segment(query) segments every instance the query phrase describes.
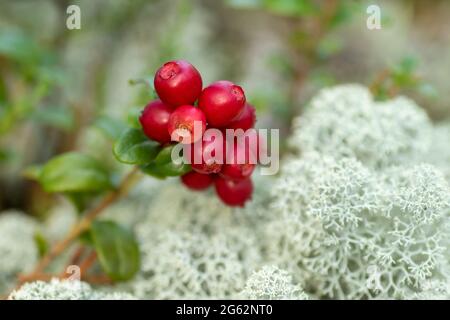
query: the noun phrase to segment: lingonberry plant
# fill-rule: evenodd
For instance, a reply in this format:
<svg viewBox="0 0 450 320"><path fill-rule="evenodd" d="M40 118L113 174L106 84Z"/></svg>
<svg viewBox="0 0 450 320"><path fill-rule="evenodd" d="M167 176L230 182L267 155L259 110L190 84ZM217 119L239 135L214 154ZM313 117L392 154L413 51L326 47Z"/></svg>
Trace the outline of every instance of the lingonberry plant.
<svg viewBox="0 0 450 320"><path fill-rule="evenodd" d="M113 178L114 174L96 159L78 152L71 152L57 156L42 166L34 166L26 174L38 181L46 192L63 194L71 200L80 213L79 219L69 233L47 251L46 239L40 237L41 258L30 272L19 277L19 285L31 281L65 277L64 272L57 276L45 273L47 267L78 240L80 248L88 248L88 252L77 249L70 261L79 261L82 280L99 281L121 281L130 279L138 272L140 264L140 252L137 241L133 233L116 222L98 219L99 215L108 207L126 194L137 180L139 172L161 179L169 177L180 177L182 184L191 190L198 191L206 190L214 184L217 195L226 206L243 206L252 197L253 189L251 178L255 164L249 161L254 147L246 144L237 146L238 136L232 136L231 141L217 138L207 140L206 129L215 129L219 134L229 129L252 129L256 121L255 108L247 103L243 89L229 81L218 81L202 90L202 77L195 67L182 59L165 63L155 74L154 85L158 99L149 102L138 117L139 126L127 128L118 138L113 147L113 154L120 163L134 165L133 169L119 183ZM172 152L176 146L189 146L183 157L192 161L179 163L173 161ZM100 275L92 267L97 259L104 272ZM99 196L104 196L100 201L93 201ZM232 159L226 164L226 159Z"/></svg>
<svg viewBox="0 0 450 320"><path fill-rule="evenodd" d="M225 139L203 139L206 129L236 130L241 129L245 131L254 127L256 120L255 108L246 101L245 93L242 88L229 81L223 80L215 82L202 90L202 82L200 73L188 62L181 60L166 62L157 72L154 79L155 89L160 99L149 103L142 113L140 120L143 131L149 139L161 145L154 160L148 162L138 163L146 173L162 178L173 176L182 175L181 180L188 187L195 190L203 190L208 188L212 181L217 180L216 191L219 197L228 206L242 206L251 198L252 190L250 177L254 170L255 164L251 156L258 149L247 143L237 144L237 136L233 136L232 142ZM172 149L176 143L182 143L190 147L183 149L185 158L189 164L175 165L171 158ZM140 139L138 145L130 146L130 150L134 149L138 150L151 142ZM118 160L127 163L134 163L127 160L128 156L117 152ZM129 140L132 133L128 132L121 141ZM133 129L134 135L139 135L138 129ZM168 140L167 135L171 136L172 144ZM198 107L194 106L198 99ZM143 151L147 156L150 152Z"/></svg>

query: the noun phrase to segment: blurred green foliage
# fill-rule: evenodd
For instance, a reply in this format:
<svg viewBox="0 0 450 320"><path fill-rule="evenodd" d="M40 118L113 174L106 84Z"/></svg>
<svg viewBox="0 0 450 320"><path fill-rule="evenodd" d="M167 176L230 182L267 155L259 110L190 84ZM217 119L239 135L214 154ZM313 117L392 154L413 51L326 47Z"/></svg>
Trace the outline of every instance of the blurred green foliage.
<svg viewBox="0 0 450 320"><path fill-rule="evenodd" d="M38 173L38 180L46 192L67 192L71 193L84 192L96 192L111 189L113 186L110 175L100 162L88 156L80 153L70 152L55 157L46 163Z"/></svg>
<svg viewBox="0 0 450 320"><path fill-rule="evenodd" d="M67 132L74 128L74 116L71 110L65 106L50 106L45 102L53 92L65 84L65 74L58 66L55 54L41 46L32 38L19 29L5 29L0 31L0 137L15 131L26 123L33 123L60 129ZM11 147L0 146L0 161L11 159L13 154L19 156Z"/></svg>
<svg viewBox="0 0 450 320"><path fill-rule="evenodd" d="M192 169L190 165L182 163L176 164L172 161L171 154L173 149L175 145L168 145L161 149L157 155L154 160L143 166L141 166L141 169L144 173L159 179L164 179L168 177L174 177L181 176L191 171Z"/></svg>
<svg viewBox="0 0 450 320"><path fill-rule="evenodd" d="M358 1L345 1L333 0L329 1L307 0L227 0L226 3L233 8L237 9L256 10L262 11L288 21L290 26L290 31L286 41L285 51L273 54L266 63L268 67L278 74L283 83L273 89L265 87L250 93L252 103L256 106L258 111L267 111L278 121L278 125L284 129L281 135L287 135L292 117L299 112L300 96L304 87L309 84L317 89L335 83L335 77L326 67L326 62L334 56L340 53L345 45L344 40L332 33L339 26L349 21L355 13L362 9L362 3Z"/></svg>
<svg viewBox="0 0 450 320"><path fill-rule="evenodd" d="M266 10L272 13L277 14L296 17L300 16L304 16L317 14L319 8L315 1L305 0L227 0L227 3L231 6L238 8L253 9L261 9Z"/></svg>
<svg viewBox="0 0 450 320"><path fill-rule="evenodd" d="M437 93L436 89L419 75L418 69L419 61L414 57L410 56L406 56L397 63L394 64L382 71L373 82L371 88L374 95L377 100L386 100L395 96L401 93L410 92L414 91L429 99L434 99L437 97Z"/></svg>

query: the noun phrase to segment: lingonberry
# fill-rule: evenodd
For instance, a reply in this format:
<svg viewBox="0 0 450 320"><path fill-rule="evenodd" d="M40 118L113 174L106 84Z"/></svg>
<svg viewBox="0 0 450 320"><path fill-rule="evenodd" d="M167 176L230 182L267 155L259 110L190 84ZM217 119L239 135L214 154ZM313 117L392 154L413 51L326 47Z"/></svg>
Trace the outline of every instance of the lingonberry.
<svg viewBox="0 0 450 320"><path fill-rule="evenodd" d="M192 143L201 139L203 134L206 129L206 119L204 114L202 110L193 106L189 105L184 105L175 109L170 116L167 127L169 136L171 136L172 140L180 142L184 144L188 144Z"/></svg>
<svg viewBox="0 0 450 320"><path fill-rule="evenodd" d="M159 100L154 100L147 105L142 112L139 118L142 128L146 136L151 139L163 144L170 142L171 138L168 132L168 124L169 118L172 112L172 108Z"/></svg>
<svg viewBox="0 0 450 320"><path fill-rule="evenodd" d="M227 125L243 111L246 99L243 89L229 81L217 81L205 88L202 92L199 98L198 105L205 113L209 125L213 127L223 127Z"/></svg>
<svg viewBox="0 0 450 320"><path fill-rule="evenodd" d="M191 145L190 154L186 155L189 157L192 169L197 172L203 174L219 173L221 170L225 159L224 142L219 140L204 141L198 142Z"/></svg>
<svg viewBox="0 0 450 320"><path fill-rule="evenodd" d="M240 180L245 179L251 176L255 167L256 161L256 155L252 156L252 150L251 146L246 143L241 144L235 143L233 147L234 152L227 152L226 163L224 164L220 173L221 176L227 179L236 180Z"/></svg>
<svg viewBox="0 0 450 320"><path fill-rule="evenodd" d="M251 105L248 103L246 103L242 112L234 119L227 125L227 128L236 130L237 129L241 129L245 131L246 130L254 127L256 121L255 108Z"/></svg>
<svg viewBox="0 0 450 320"><path fill-rule="evenodd" d="M154 87L160 99L167 104L174 106L187 105L192 104L196 101L200 94L202 89L202 79L200 74L196 68L186 61L182 60L174 60L166 63L156 72L154 80Z"/></svg>
<svg viewBox="0 0 450 320"><path fill-rule="evenodd" d="M207 189L213 182L214 180L212 176L213 175L201 174L194 171L192 171L182 176L181 179L183 184L190 189L198 191L204 190Z"/></svg>
<svg viewBox="0 0 450 320"><path fill-rule="evenodd" d="M226 204L230 206L238 206L243 207L246 201L250 199L253 191L253 186L252 182L250 178L238 181L225 179L220 177L217 177L214 182L215 182L215 186L216 192L220 199Z"/></svg>

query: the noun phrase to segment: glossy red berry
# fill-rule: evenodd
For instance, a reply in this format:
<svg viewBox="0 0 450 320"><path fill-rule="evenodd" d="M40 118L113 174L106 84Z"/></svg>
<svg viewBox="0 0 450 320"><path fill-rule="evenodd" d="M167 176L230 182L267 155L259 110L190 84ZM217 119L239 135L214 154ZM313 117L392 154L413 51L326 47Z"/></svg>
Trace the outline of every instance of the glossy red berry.
<svg viewBox="0 0 450 320"><path fill-rule="evenodd" d="M154 100L147 105L142 112L141 116L139 118L142 128L146 136L151 139L163 144L170 142L170 136L168 132L168 126L169 118L172 112L172 108L159 100Z"/></svg>
<svg viewBox="0 0 450 320"><path fill-rule="evenodd" d="M224 178L234 180L241 180L250 177L254 170L256 162L256 153L252 158L251 155L252 150L248 144L239 144L235 143L233 147L234 151L233 153L227 151L226 163L223 166L220 175Z"/></svg>
<svg viewBox="0 0 450 320"><path fill-rule="evenodd" d="M181 179L184 185L190 189L198 191L207 189L213 182L214 180L212 176L211 175L201 174L194 171L192 171L182 176Z"/></svg>
<svg viewBox="0 0 450 320"><path fill-rule="evenodd" d="M241 129L245 131L246 130L254 127L256 120L255 108L251 105L248 103L246 103L242 112L234 119L227 125L227 128L236 130L237 129Z"/></svg>
<svg viewBox="0 0 450 320"><path fill-rule="evenodd" d="M202 79L200 74L196 68L186 61L182 60L174 60L166 63L156 72L154 80L154 87L160 99L167 104L174 106L186 105L192 104L196 101L200 94L202 89Z"/></svg>
<svg viewBox="0 0 450 320"><path fill-rule="evenodd" d="M243 89L229 81L217 81L204 89L199 98L198 104L205 114L209 125L213 127L224 127L227 125L243 111L246 99Z"/></svg>
<svg viewBox="0 0 450 320"><path fill-rule="evenodd" d="M253 186L252 182L250 178L238 181L225 179L218 176L215 180L215 186L216 192L220 199L226 204L230 206L238 206L243 207L246 201L250 199L253 191Z"/></svg>
<svg viewBox="0 0 450 320"><path fill-rule="evenodd" d="M202 110L193 106L189 105L184 105L175 109L170 116L167 127L168 133L171 137L173 141L180 142L184 144L188 144L192 143L201 139L206 129L206 119L204 114Z"/></svg>
<svg viewBox="0 0 450 320"><path fill-rule="evenodd" d="M221 171L224 161L225 156L225 152L223 146L223 141L211 140L213 141L202 141L191 145L190 155L190 161L192 169L197 172L203 174L219 173Z"/></svg>

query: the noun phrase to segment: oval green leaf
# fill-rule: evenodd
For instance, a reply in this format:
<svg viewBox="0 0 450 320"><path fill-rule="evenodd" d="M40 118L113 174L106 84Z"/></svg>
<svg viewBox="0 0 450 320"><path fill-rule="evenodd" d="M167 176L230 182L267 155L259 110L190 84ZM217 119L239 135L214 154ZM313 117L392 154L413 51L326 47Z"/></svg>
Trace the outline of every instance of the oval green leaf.
<svg viewBox="0 0 450 320"><path fill-rule="evenodd" d="M172 150L176 145L169 145L171 146L164 147L157 155L153 161L145 166L141 167L141 170L145 173L155 177L160 178L180 176L185 174L191 171L191 166L188 164L177 164L173 163L171 156Z"/></svg>
<svg viewBox="0 0 450 320"><path fill-rule="evenodd" d="M101 266L105 273L114 281L124 281L133 277L139 269L140 265L140 254L138 244L133 233L114 222L110 221L95 221L91 227L91 238Z"/></svg>
<svg viewBox="0 0 450 320"><path fill-rule="evenodd" d="M44 165L38 179L46 192L95 192L102 191L113 188L109 173L98 161L91 157L86 155L74 152L69 152L56 157L52 159Z"/></svg>
<svg viewBox="0 0 450 320"><path fill-rule="evenodd" d="M140 129L129 128L121 135L114 145L113 152L117 160L120 162L128 164L137 164L139 165L146 164L152 161L158 153L160 149L159 145L157 142L149 140Z"/></svg>

